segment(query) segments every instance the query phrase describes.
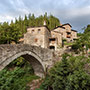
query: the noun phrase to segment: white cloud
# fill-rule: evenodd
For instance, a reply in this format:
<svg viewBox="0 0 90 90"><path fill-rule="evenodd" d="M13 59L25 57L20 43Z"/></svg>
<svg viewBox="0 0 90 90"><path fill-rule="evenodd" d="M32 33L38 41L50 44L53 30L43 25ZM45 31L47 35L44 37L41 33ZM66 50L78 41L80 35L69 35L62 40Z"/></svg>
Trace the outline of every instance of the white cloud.
<svg viewBox="0 0 90 90"><path fill-rule="evenodd" d="M63 4L68 5L75 3L74 2L74 0L63 0Z"/></svg>
<svg viewBox="0 0 90 90"><path fill-rule="evenodd" d="M19 15L23 17L24 17L25 14L34 13L36 17L37 16L38 16L45 13L46 11L49 14L54 14L52 15L59 16L57 17L61 20L61 24L62 22L65 23L69 21L71 22L71 24L78 27L85 24L84 22L85 20L86 24L89 22L90 22L89 15L90 17L90 1L88 0L52 0L54 1L50 0L40 0L42 1L38 0L1 0L0 3L0 9L1 7L0 14L0 22L8 21L10 22L13 18L13 21L16 16L16 19ZM76 20L81 21L83 21L78 23L81 23L81 25L78 25L76 21ZM85 18L84 21L82 20L80 19Z"/></svg>
<svg viewBox="0 0 90 90"><path fill-rule="evenodd" d="M12 16L5 15L1 16L0 14L0 22L8 21L11 22L9 21L14 20L14 17Z"/></svg>
<svg viewBox="0 0 90 90"><path fill-rule="evenodd" d="M74 17L83 16L90 15L90 6L88 6L86 7L80 8L72 9L67 13L69 17Z"/></svg>

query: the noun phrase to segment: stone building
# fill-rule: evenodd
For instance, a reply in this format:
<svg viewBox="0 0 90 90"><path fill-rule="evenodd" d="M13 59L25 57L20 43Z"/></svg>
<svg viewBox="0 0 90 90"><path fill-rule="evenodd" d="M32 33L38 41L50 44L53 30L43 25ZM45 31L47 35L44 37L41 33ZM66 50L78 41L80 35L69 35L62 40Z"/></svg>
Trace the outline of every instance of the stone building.
<svg viewBox="0 0 90 90"><path fill-rule="evenodd" d="M56 31L51 31L51 37L49 39L50 43L49 41L49 48L51 49L55 49L56 51L58 47L62 46L62 37L61 33L59 33Z"/></svg>
<svg viewBox="0 0 90 90"><path fill-rule="evenodd" d="M55 29L52 30L54 31L58 31L56 32L61 33L62 37L62 39L65 39L69 42L74 40L77 39L77 31L75 30L70 29L73 27L68 23L66 24L64 24L55 28Z"/></svg>
<svg viewBox="0 0 90 90"><path fill-rule="evenodd" d="M48 48L56 50L60 47L62 46L62 40L65 39L69 42L74 40L77 39L77 31L70 29L73 27L71 25L67 23L68 24L64 24L60 26L58 26L52 30L50 31L46 25L44 21L44 25L42 26L37 27L33 27L27 28L27 32L28 33L24 34L24 44L28 44L42 47L43 48Z"/></svg>
<svg viewBox="0 0 90 90"><path fill-rule="evenodd" d="M75 30L71 30L71 33L72 37L71 35L72 40L78 39L77 38L77 31Z"/></svg>
<svg viewBox="0 0 90 90"><path fill-rule="evenodd" d="M62 45L62 37L60 33L54 31L50 31L47 27L48 26L43 25L45 26L35 27L31 27L27 29L27 33L25 34L24 35L24 44L28 44L42 47L43 48L48 48L57 50L57 47L61 45Z"/></svg>
<svg viewBox="0 0 90 90"><path fill-rule="evenodd" d="M24 35L24 44L28 44L42 47L43 48L49 48L49 38L51 35L50 30L46 27L48 26L43 26L39 27L31 27L27 29L27 33L25 34Z"/></svg>
<svg viewBox="0 0 90 90"><path fill-rule="evenodd" d="M62 38L66 38L66 32L65 28L61 26L58 26L51 31L56 32L57 32L61 34Z"/></svg>

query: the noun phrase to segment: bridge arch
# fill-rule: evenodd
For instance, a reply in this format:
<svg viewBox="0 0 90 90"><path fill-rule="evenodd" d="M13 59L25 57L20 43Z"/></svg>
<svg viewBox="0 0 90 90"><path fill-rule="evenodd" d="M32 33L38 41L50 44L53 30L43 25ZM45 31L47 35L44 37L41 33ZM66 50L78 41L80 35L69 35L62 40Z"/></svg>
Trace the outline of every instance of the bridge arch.
<svg viewBox="0 0 90 90"><path fill-rule="evenodd" d="M9 44L3 44L5 45L0 45L0 70L1 70L5 67L11 62L17 58L21 56L22 56L27 60L31 62L29 63L31 63L34 70L34 73L39 76L41 77L44 76L44 71L46 74L46 68L47 70L51 67L52 67L53 64L56 59L56 53L54 56L54 52L52 50L39 47L35 46L33 46L26 44L17 44L13 45Z"/></svg>
<svg viewBox="0 0 90 90"><path fill-rule="evenodd" d="M31 63L32 66L34 70L34 73L38 76L43 77L44 75L45 70L45 66L43 62L41 61L43 61L39 56L34 53L30 51L24 51L22 52L23 51L19 52L9 57L5 60L4 61L1 68L0 69L2 69L12 62L12 61L21 56L22 56Z"/></svg>

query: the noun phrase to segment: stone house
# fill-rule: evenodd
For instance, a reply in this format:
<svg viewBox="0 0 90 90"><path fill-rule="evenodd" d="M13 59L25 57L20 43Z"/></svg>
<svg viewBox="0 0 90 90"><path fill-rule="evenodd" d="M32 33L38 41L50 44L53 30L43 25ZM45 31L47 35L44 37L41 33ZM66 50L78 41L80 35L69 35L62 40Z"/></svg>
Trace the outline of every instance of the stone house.
<svg viewBox="0 0 90 90"><path fill-rule="evenodd" d="M62 38L66 38L66 32L65 28L61 26L58 26L51 31L56 32L57 32L61 34L62 36Z"/></svg>
<svg viewBox="0 0 90 90"><path fill-rule="evenodd" d="M64 24L55 28L54 30L53 28L53 31L57 31L57 32L62 34L62 39L65 39L69 42L74 40L77 39L77 31L70 29L73 27L68 23L66 24Z"/></svg>
<svg viewBox="0 0 90 90"><path fill-rule="evenodd" d="M71 25L67 23L68 24L64 24L60 26L58 26L52 30L50 31L46 25L45 26L45 21L43 26L33 27L31 27L27 28L27 32L28 33L24 34L24 44L28 44L42 47L43 48L48 48L56 50L58 49L58 47L62 46L62 40L65 39L70 42L71 41L72 41L77 38L77 31L70 29L73 27Z"/></svg>
<svg viewBox="0 0 90 90"><path fill-rule="evenodd" d="M71 41L72 41L71 34L71 30L72 26L71 25L67 23L68 24L63 24L62 27L64 27L66 32L65 31L66 35L65 38L68 42Z"/></svg>
<svg viewBox="0 0 90 90"><path fill-rule="evenodd" d="M62 35L59 33L54 31L50 31L47 26L43 25L45 26L33 27L27 28L27 32L28 33L24 34L24 44L28 44L42 47L43 48L48 48L57 50L58 45L62 45Z"/></svg>
<svg viewBox="0 0 90 90"><path fill-rule="evenodd" d="M75 30L71 30L71 33L72 37L71 35L72 40L78 39L77 38L77 31Z"/></svg>
<svg viewBox="0 0 90 90"><path fill-rule="evenodd" d="M39 27L31 27L27 29L27 33L25 34L24 35L24 44L28 44L42 47L43 48L49 48L49 38L51 35L50 30L46 27L48 26L43 26Z"/></svg>
<svg viewBox="0 0 90 90"><path fill-rule="evenodd" d="M51 49L55 49L56 51L58 47L62 46L62 35L56 31L51 31L51 37L49 39L50 43L49 41L49 48Z"/></svg>

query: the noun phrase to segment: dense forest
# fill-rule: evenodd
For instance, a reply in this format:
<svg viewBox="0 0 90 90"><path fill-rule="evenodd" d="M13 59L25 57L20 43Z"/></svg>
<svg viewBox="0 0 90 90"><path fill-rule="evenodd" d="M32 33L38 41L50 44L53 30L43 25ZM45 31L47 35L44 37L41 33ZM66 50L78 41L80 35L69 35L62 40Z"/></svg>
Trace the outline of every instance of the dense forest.
<svg viewBox="0 0 90 90"><path fill-rule="evenodd" d="M45 14L38 17L35 17L34 14L30 15L32 14L27 15L29 16L25 15L24 20L20 15L18 19L15 19L15 22L13 22L13 19L10 24L7 22L3 22L5 23L0 24L0 44L9 44L13 41L17 43L18 43L18 41L22 36L23 38L23 36L27 29L27 27L42 26L44 22L45 21L46 21L47 27L51 30L57 26L61 24L60 23L59 19L52 15L47 16L47 13L45 13Z"/></svg>

